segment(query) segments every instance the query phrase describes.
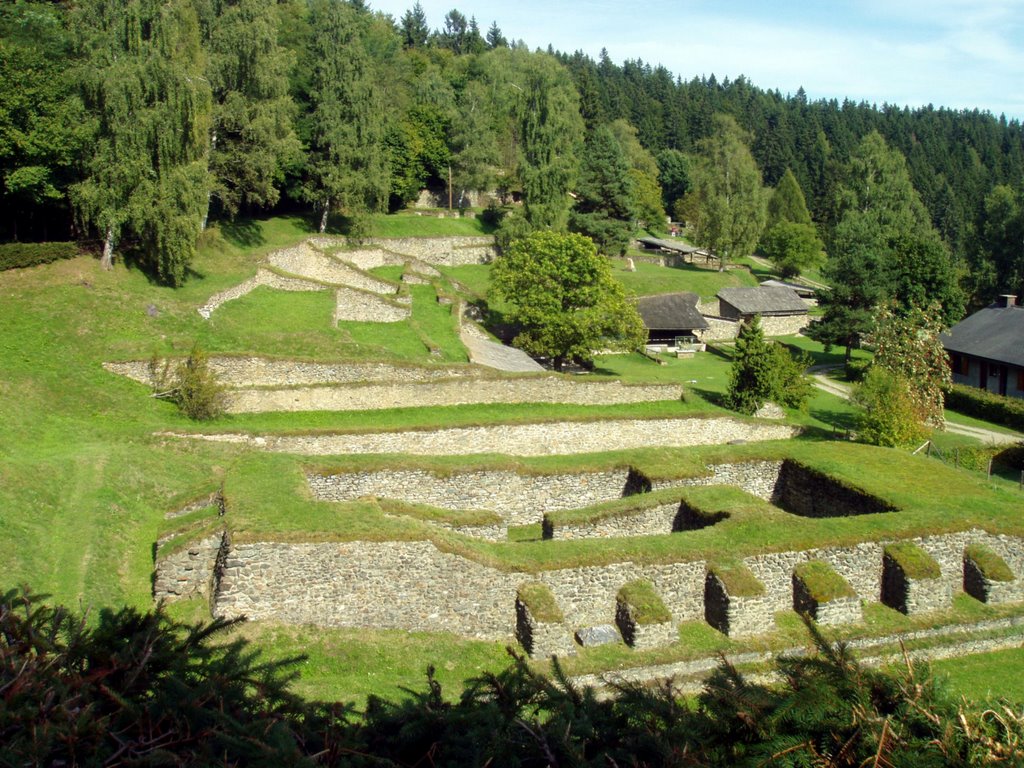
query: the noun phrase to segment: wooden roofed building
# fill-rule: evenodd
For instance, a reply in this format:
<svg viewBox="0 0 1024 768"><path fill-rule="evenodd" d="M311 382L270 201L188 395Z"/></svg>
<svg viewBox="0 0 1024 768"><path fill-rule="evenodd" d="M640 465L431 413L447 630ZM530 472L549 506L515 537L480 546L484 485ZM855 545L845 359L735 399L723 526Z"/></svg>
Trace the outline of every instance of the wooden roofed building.
<svg viewBox="0 0 1024 768"><path fill-rule="evenodd" d="M670 346L677 346L677 340L684 339L686 343L694 343L699 337L701 332L709 328L709 323L696 307L699 300L698 294L687 292L639 297L637 309L648 332L648 343Z"/></svg>
<svg viewBox="0 0 1024 768"><path fill-rule="evenodd" d="M992 305L969 316L939 337L949 356L954 382L975 387L1005 396L1024 398L1024 307L1018 306L1015 295L1003 295Z"/></svg>

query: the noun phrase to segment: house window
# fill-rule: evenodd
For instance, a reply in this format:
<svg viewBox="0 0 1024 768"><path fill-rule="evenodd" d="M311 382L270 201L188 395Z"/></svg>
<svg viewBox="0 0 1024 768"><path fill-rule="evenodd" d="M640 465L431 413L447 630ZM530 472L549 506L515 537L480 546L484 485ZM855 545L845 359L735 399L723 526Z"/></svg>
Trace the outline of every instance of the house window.
<svg viewBox="0 0 1024 768"><path fill-rule="evenodd" d="M1024 370L1018 370L1016 378L1017 380L1017 390L1024 392Z"/></svg>
<svg viewBox="0 0 1024 768"><path fill-rule="evenodd" d="M959 354L953 354L951 357L951 366L954 374L963 375L969 375L970 363L969 358Z"/></svg>

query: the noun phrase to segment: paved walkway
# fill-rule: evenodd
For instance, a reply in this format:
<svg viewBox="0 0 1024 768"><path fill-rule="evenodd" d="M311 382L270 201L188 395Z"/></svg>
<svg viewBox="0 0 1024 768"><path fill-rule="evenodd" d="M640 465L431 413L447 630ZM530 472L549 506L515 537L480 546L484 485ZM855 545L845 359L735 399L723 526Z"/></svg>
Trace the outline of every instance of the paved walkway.
<svg viewBox="0 0 1024 768"><path fill-rule="evenodd" d="M1000 445L1006 445L1024 441L1024 434L1001 432L980 427L957 424L947 420L945 428L948 432L972 438L984 443ZM828 378L826 372L839 366L814 366L808 370L811 375L816 386L822 390L845 400L849 400L851 385Z"/></svg>

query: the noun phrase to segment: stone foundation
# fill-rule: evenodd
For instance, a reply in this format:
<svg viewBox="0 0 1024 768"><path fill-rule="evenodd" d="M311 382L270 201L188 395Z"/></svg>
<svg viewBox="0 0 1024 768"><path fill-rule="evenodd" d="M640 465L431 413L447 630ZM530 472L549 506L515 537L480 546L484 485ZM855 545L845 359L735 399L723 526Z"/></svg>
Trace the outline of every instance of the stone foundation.
<svg viewBox="0 0 1024 768"><path fill-rule="evenodd" d="M564 403L590 405L602 405L670 400L678 399L679 392L676 386L622 386L617 384L587 383L552 377L513 378L509 379L485 378L470 382L464 377L456 380L415 383L371 384L356 386L329 386L277 389L239 389L228 392L228 413L244 413L273 411L368 410L395 408L443 406L488 403Z"/></svg>
<svg viewBox="0 0 1024 768"><path fill-rule="evenodd" d="M793 609L799 614L807 614L819 624L825 626L831 626L861 622L863 616L861 601L855 596L838 596L828 600L817 600L800 577L794 572L793 579Z"/></svg>
<svg viewBox="0 0 1024 768"><path fill-rule="evenodd" d="M798 428L776 424L753 423L724 417L704 419L608 420L589 422L561 422L457 428L429 431L403 431L372 433L293 436L250 436L242 434L192 434L158 433L162 436L245 444L257 449L306 455L384 454L397 453L419 455L464 455L486 453L525 456L562 455L655 447L681 447L724 444L734 440L754 441L787 439L799 432Z"/></svg>
<svg viewBox="0 0 1024 768"><path fill-rule="evenodd" d="M515 599L523 574L503 571L440 550L430 542L223 543L218 556L219 539L212 536L170 556L158 558L156 565L156 597L169 599L208 594L215 573L222 573L212 595L216 615L328 626L397 628L419 631L448 631L470 637L507 641L516 631ZM537 572L532 578L548 587L564 617L564 627L590 627L615 623L619 589L637 579L649 580L673 618L672 623L704 619L731 636L762 633L774 628L773 613L794 607L793 570L798 563L813 559L826 561L849 582L859 600L873 600L899 593L908 613L948 607L955 583L963 583L962 554L967 543L979 543L1001 553L1024 551L1024 539L969 531L914 540L922 549L940 555L935 558L944 569L953 552L960 567L936 579L908 584L906 578L892 574L892 565L883 565L882 543L753 555L742 562L763 585L765 594L749 597L731 595L703 560L648 565L626 562ZM852 619L853 606L835 606L844 621ZM819 605L819 621L826 623L840 618L823 613ZM1019 563L1014 562L1016 581L1020 581ZM904 586L891 584L898 577Z"/></svg>
<svg viewBox="0 0 1024 768"><path fill-rule="evenodd" d="M567 656L576 654L576 645L569 630L563 623L547 622L540 622L535 619L527 606L517 598L515 606L516 612L516 638L532 659L545 659L554 656Z"/></svg>
<svg viewBox="0 0 1024 768"><path fill-rule="evenodd" d="M336 306L334 316L334 324L341 322L371 322L390 323L403 321L411 317L411 308L388 300L375 294L353 288L339 287L336 291Z"/></svg>
<svg viewBox="0 0 1024 768"><path fill-rule="evenodd" d="M907 574L898 562L887 554L883 554L881 602L909 616L947 609L952 605L952 585L942 578L914 578Z"/></svg>
<svg viewBox="0 0 1024 768"><path fill-rule="evenodd" d="M154 599L173 602L198 596L209 598L213 589L218 556L225 544L226 533L219 531L193 542L171 554L158 559L153 589Z"/></svg>
<svg viewBox="0 0 1024 768"><path fill-rule="evenodd" d="M749 636L764 633L774 627L774 617L768 600L763 596L755 596L747 597L730 595L726 586L714 573L708 572L705 581L704 604L704 618L707 623L719 631L731 637Z"/></svg>
<svg viewBox="0 0 1024 768"><path fill-rule="evenodd" d="M637 623L633 607L623 601L617 603L616 618L616 624L626 644L637 650L643 650L670 645L678 639L677 625L671 621L649 624Z"/></svg>
<svg viewBox="0 0 1024 768"><path fill-rule="evenodd" d="M841 484L831 477L787 459L782 464L772 498L773 503L790 513L805 517L843 517L894 511L893 505L864 492Z"/></svg>
<svg viewBox="0 0 1024 768"><path fill-rule="evenodd" d="M975 562L965 555L963 566L963 590L976 599L987 604L997 604L1024 601L1024 581L1019 577L1009 581L998 581L987 578Z"/></svg>

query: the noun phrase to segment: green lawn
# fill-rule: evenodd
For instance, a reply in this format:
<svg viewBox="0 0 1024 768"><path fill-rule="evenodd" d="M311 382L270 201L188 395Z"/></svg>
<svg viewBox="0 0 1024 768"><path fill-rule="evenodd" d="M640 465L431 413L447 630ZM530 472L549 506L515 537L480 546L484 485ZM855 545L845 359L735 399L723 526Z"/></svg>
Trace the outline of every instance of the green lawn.
<svg viewBox="0 0 1024 768"><path fill-rule="evenodd" d="M617 259L611 261L614 277L638 296L680 292L693 292L705 299L713 298L720 289L727 287L738 287L757 286L757 279L746 269L733 269L722 272L713 269L687 264L676 267L663 267L639 261L635 262L636 272L626 271L626 261Z"/></svg>
<svg viewBox="0 0 1024 768"><path fill-rule="evenodd" d="M499 544L471 541L426 527L422 509L409 520L386 515L376 503L333 505L312 502L302 488L305 466L370 466L388 461L380 457L303 458L250 452L237 446L160 438L155 432L199 429L141 385L104 371L102 362L187 353L197 339L208 351L328 360L370 359L451 365L465 360L449 305L438 303L434 286L412 286L412 320L396 324L354 323L332 327L332 293L289 293L261 288L218 309L208 322L195 312L209 297L252 276L267 251L294 243L312 234L306 218L288 218L219 224L206 233L190 280L178 291L156 285L145 274L120 262L108 273L87 257L0 274L0 402L4 403L0 431L0 555L6 587L23 582L71 606L150 605L153 542L172 526L163 514L222 485L232 504L230 524L237 535L294 538L436 538L451 550L503 567L527 570L627 558L653 562L718 553L815 544L976 524L1009 531L1020 531L1020 493L905 453L811 440L766 445L724 446L691 451L658 449L513 462L505 457L480 457L481 465L522 467L526 471L560 471L634 464L659 477L699 472L705 462L791 453L797 458L889 498L907 512L857 520L799 521L781 528L761 518L684 539L652 537L650 541L540 542L535 531L520 531L516 541ZM571 419L678 417L723 413L718 403L728 379L729 353L725 350L657 364L639 355L603 356L587 379L679 383L688 400L618 406L488 405L344 413L254 414L225 417L201 429L279 432L388 429ZM304 692L319 696L393 693L395 684L417 685L428 662L436 661L447 686L505 662L499 646L405 633L319 631L256 625L244 629L275 654L311 652ZM384 234L480 234L480 220L395 217L375 220L375 231ZM850 416L841 401L821 394L812 400L807 414L792 417L823 432ZM487 267L464 267L444 271L477 293L486 293ZM398 459L410 467L465 468L466 459ZM689 275L688 270L659 270L659 276ZM714 635L702 638L700 647L717 648Z"/></svg>

